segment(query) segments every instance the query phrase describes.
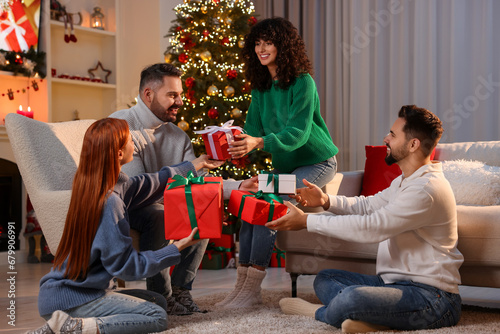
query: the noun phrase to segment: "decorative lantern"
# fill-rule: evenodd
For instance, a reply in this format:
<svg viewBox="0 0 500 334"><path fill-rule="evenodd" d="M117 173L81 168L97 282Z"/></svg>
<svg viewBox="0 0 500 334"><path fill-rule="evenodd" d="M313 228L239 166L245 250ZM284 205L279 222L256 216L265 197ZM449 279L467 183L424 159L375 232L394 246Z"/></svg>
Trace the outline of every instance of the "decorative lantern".
<svg viewBox="0 0 500 334"><path fill-rule="evenodd" d="M104 15L101 11L101 8L99 7L94 7L94 11L91 15L91 26L96 29L104 30Z"/></svg>

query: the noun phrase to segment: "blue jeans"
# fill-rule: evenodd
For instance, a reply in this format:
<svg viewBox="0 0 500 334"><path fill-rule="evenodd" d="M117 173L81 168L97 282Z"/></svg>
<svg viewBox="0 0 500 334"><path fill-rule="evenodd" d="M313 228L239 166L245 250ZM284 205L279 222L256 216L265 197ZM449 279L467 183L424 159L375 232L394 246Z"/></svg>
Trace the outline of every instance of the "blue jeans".
<svg viewBox="0 0 500 334"><path fill-rule="evenodd" d="M277 232L261 225L255 225L242 221L242 225L239 234L240 249L239 256L239 263L245 265L255 265L264 267L268 266L271 258ZM334 157L317 164L299 167L290 174L296 175L296 188L304 187L303 180L304 178L310 182L322 187L332 180L335 176L337 163ZM296 205L296 202L291 200L288 196L282 196L285 200L289 200ZM272 173L279 174L280 172L275 169Z"/></svg>
<svg viewBox="0 0 500 334"><path fill-rule="evenodd" d="M147 290L154 291L168 298L172 293L171 285L191 290L192 285L203 257L203 255L208 244L208 239L205 239L192 246L188 247L181 251L181 256L180 263L176 265L170 277L168 268L163 271L165 275L159 273L146 279ZM129 212L131 228L141 232L140 243L140 251L157 250L169 243L165 240L164 221L164 205L156 203L149 206Z"/></svg>
<svg viewBox="0 0 500 334"><path fill-rule="evenodd" d="M331 269L322 271L315 277L314 286L316 294L324 305L316 311L315 319L340 328L343 321L347 319L364 321L370 323L385 326L397 330L407 330L430 329L453 326L458 323L461 313L461 298L459 294L455 294L441 290L432 286L411 281L402 281L386 285L379 275L366 275L340 270Z"/></svg>
<svg viewBox="0 0 500 334"><path fill-rule="evenodd" d="M164 297L156 293L145 290L131 289L132 290L112 291L108 291L103 297L82 305L65 311L72 317L77 318L95 318L101 334L134 334L166 331L167 327L166 301ZM47 321L50 317L50 316L45 316Z"/></svg>

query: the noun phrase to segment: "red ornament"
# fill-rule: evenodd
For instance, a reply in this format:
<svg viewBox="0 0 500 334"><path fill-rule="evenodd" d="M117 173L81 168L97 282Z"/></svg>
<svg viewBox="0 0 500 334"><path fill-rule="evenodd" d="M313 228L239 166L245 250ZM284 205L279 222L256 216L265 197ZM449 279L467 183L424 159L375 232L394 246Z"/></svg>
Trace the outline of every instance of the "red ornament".
<svg viewBox="0 0 500 334"><path fill-rule="evenodd" d="M181 26L177 26L175 30L178 32L183 30Z"/></svg>
<svg viewBox="0 0 500 334"><path fill-rule="evenodd" d="M213 108L211 108L210 110L209 108L208 114L207 112L209 118L212 119L217 119L219 117L219 113L217 109Z"/></svg>
<svg viewBox="0 0 500 334"><path fill-rule="evenodd" d="M183 53L179 55L178 59L180 63L185 64L187 62L189 57L188 56L186 53Z"/></svg>
<svg viewBox="0 0 500 334"><path fill-rule="evenodd" d="M195 104L197 101L195 97L194 98L195 92L194 90L193 90L188 89L188 90L185 95L186 99L190 102L188 103Z"/></svg>
<svg viewBox="0 0 500 334"><path fill-rule="evenodd" d="M246 82L242 88L243 89L241 89L243 93L249 92L251 90L250 83L248 82Z"/></svg>
<svg viewBox="0 0 500 334"><path fill-rule="evenodd" d="M189 51L191 49L197 44L193 42L193 41L190 33L187 33L187 34L182 37L181 37L179 41L183 44L184 44L184 49Z"/></svg>
<svg viewBox="0 0 500 334"><path fill-rule="evenodd" d="M221 40L220 44L226 46L224 45L228 45L230 41L228 37L223 37Z"/></svg>
<svg viewBox="0 0 500 334"><path fill-rule="evenodd" d="M247 154L243 157L238 159L234 159L230 161L238 168L244 168L251 162Z"/></svg>
<svg viewBox="0 0 500 334"><path fill-rule="evenodd" d="M208 37L210 33L208 30L204 30L202 34L203 34L204 37Z"/></svg>
<svg viewBox="0 0 500 334"><path fill-rule="evenodd" d="M195 83L195 79L192 77L190 77L185 80L185 84L187 88L193 88Z"/></svg>
<svg viewBox="0 0 500 334"><path fill-rule="evenodd" d="M230 80L232 80L236 78L238 74L238 72L236 70L232 69L228 69L226 73L227 78Z"/></svg>
<svg viewBox="0 0 500 334"><path fill-rule="evenodd" d="M248 24L251 26L255 25L257 23L257 19L253 16L251 16L248 20Z"/></svg>

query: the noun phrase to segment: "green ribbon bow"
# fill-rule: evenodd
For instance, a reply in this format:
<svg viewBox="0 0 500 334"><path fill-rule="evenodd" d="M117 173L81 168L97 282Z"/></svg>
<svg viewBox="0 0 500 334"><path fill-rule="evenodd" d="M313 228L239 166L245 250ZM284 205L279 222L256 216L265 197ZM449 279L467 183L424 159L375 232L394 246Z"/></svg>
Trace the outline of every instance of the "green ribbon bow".
<svg viewBox="0 0 500 334"><path fill-rule="evenodd" d="M268 174L267 181L267 187L274 179L274 188L273 193L275 194L279 194L279 174L274 174L266 171L261 172L264 174Z"/></svg>
<svg viewBox="0 0 500 334"><path fill-rule="evenodd" d="M275 194L270 194L264 193L261 191L257 191L259 192L249 192L252 194L247 194L242 196L242 198L239 210L238 215L241 219L241 215L243 210L244 204L246 197L255 197L255 198L264 200L270 204L269 214L268 217L268 221L271 221L273 219L275 203L273 202L275 201L279 202L281 204L283 203L283 199L277 195Z"/></svg>
<svg viewBox="0 0 500 334"><path fill-rule="evenodd" d="M215 243L212 242L207 245L207 251L211 251L226 252L230 252L233 250L230 248L225 248L221 246L217 247L216 248Z"/></svg>
<svg viewBox="0 0 500 334"><path fill-rule="evenodd" d="M273 251L276 255L277 263L278 263L278 267L281 267L281 259L285 259L285 251L280 250L279 248L275 247Z"/></svg>
<svg viewBox="0 0 500 334"><path fill-rule="evenodd" d="M185 186L185 194L188 213L189 218L191 226L191 229L198 227L192 194L191 184L196 184L217 183L219 182L206 182L203 176L195 177L192 171L189 171L186 178L180 175L176 175L172 177L175 180L168 186L167 190L173 189L173 188ZM199 233L199 229L194 235L194 239L200 239Z"/></svg>

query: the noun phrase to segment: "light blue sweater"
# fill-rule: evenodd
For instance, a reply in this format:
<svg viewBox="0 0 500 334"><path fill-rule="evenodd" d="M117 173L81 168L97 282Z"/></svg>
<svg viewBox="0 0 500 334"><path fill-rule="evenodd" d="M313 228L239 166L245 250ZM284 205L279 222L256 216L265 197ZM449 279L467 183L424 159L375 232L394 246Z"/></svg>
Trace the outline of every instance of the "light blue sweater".
<svg viewBox="0 0 500 334"><path fill-rule="evenodd" d="M130 233L128 210L135 209L152 204L162 197L168 178L176 174L184 175L186 169L192 168L192 163L186 162L174 166L162 168L158 173L144 174L129 178L125 173L120 173L119 179L113 191L108 198L103 211L101 220L92 245L89 270L86 279L74 281L64 277L66 262L60 270L52 270L41 279L38 303L40 316L49 315L57 310L68 310L99 298L103 296L112 278L117 277L127 281L140 279L154 275L163 269L176 264L180 262L180 253L176 246L170 245L156 251L144 251L139 253L133 248Z"/></svg>

